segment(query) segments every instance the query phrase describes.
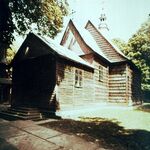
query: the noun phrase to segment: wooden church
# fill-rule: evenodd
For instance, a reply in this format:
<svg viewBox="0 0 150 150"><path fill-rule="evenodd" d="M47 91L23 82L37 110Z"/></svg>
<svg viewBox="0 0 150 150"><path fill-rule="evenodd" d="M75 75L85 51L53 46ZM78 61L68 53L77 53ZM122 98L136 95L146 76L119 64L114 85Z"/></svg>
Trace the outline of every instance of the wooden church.
<svg viewBox="0 0 150 150"><path fill-rule="evenodd" d="M141 103L141 74L137 67L125 56L106 38L101 29L97 29L91 21L88 21L84 29L77 28L77 26L70 20L60 44L74 52L80 57L94 67L94 69L90 80L86 83L86 79L84 76L86 71L81 70L82 74L82 82L86 84L85 90L82 86L80 90L77 89L79 95L83 95L83 101L91 102L91 98L93 103L99 103L103 102L112 103L118 103L122 104L131 105ZM106 28L103 24L101 28ZM90 92L87 90L90 86ZM86 100L85 94L88 98Z"/></svg>
<svg viewBox="0 0 150 150"><path fill-rule="evenodd" d="M60 44L56 43L51 39L46 39L34 33L29 33L27 37L18 51L13 61L12 88L12 98L11 103L12 107L33 107L49 111L63 110L77 108L80 106L89 106L104 103L110 103L127 105L132 105L140 103L141 83L141 76L140 72L135 65L116 48L113 45L101 32L100 30L95 27L91 21L88 21L83 29L77 27L72 20L70 20L67 27Z"/></svg>

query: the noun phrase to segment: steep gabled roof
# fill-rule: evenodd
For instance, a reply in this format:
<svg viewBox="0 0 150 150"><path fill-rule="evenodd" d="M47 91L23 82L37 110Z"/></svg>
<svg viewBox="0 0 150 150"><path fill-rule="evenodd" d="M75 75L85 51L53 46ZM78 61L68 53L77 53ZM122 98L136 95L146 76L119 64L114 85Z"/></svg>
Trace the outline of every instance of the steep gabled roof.
<svg viewBox="0 0 150 150"><path fill-rule="evenodd" d="M103 52L99 50L99 48L95 40L94 39L90 34L85 28L82 28L82 29L79 27L78 26L75 22L74 24L77 30L85 42L91 49L93 51L104 58L105 59L107 59Z"/></svg>
<svg viewBox="0 0 150 150"><path fill-rule="evenodd" d="M44 42L54 51L60 56L75 62L78 63L79 63L86 66L93 68L94 67L87 62L81 58L73 52L57 43L53 40L49 38L47 39L40 37L42 36L37 35L36 36Z"/></svg>
<svg viewBox="0 0 150 150"><path fill-rule="evenodd" d="M102 60L106 61L108 63L109 61L108 60L102 51L100 51L98 46L95 40L94 39L86 29L84 28L81 29L81 27L71 20L70 20L67 27L65 32L60 43L62 46L65 41L66 39L67 41L67 35L69 30L68 30L70 26L72 26L78 34L86 46L90 48L91 51L95 53L99 56L100 56Z"/></svg>
<svg viewBox="0 0 150 150"><path fill-rule="evenodd" d="M47 48L45 52L44 54L44 52L38 55L38 56L43 55L49 54L51 53L55 55L59 56L66 59L79 64L92 68L94 67L88 63L81 58L75 54L75 53L60 45L50 38L45 38L38 35L34 33L29 33L27 36L27 37L23 43L28 42L26 41L34 42L34 39L39 40L41 40L38 42L42 42L45 46L46 44ZM22 52L21 47L23 46L21 46L14 59L18 59L16 58L20 56L18 55L20 52L21 50ZM31 41L29 40L33 39L33 41ZM28 46L30 46L29 44Z"/></svg>
<svg viewBox="0 0 150 150"><path fill-rule="evenodd" d="M100 32L91 22L92 21L88 21L85 27L85 28L80 25L79 25L71 20L70 20L67 27L60 44L63 44L67 39L67 35L68 37L70 27L73 27L80 37L86 46L88 46L91 50L93 52L97 54L97 56L98 56L102 57L100 58L107 62L112 63L124 62L129 61L127 57L115 46L114 45L107 37L107 36Z"/></svg>
<svg viewBox="0 0 150 150"><path fill-rule="evenodd" d="M104 34L103 36L103 33L98 30L91 22L92 21L88 21L88 22L85 27L89 32L96 42L99 48L99 52L100 50L106 58L106 59L112 63L116 62L120 62L127 61L128 59L127 57L122 54L124 53L120 53L122 52L116 48L108 39Z"/></svg>
<svg viewBox="0 0 150 150"><path fill-rule="evenodd" d="M92 21L88 21L85 27L86 28L81 28L79 24L79 26L74 22L71 20L70 20L67 27L60 44L63 45L67 39L67 38L69 31L70 27L74 27L73 28L82 40L83 42L81 45L83 44L90 48L91 52L95 53L100 59L107 63L111 64L111 65L123 63L127 63L132 67L139 71L139 70L135 64L129 59L110 41L108 37L98 30L91 22ZM86 56L89 53L85 53ZM85 55L81 56L82 57Z"/></svg>

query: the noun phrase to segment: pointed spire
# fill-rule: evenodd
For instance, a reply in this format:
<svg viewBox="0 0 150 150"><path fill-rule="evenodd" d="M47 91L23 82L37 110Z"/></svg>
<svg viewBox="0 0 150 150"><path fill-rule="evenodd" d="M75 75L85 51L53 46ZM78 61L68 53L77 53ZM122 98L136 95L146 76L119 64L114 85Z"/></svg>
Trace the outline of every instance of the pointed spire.
<svg viewBox="0 0 150 150"><path fill-rule="evenodd" d="M109 29L106 22L107 18L105 13L104 6L105 1L103 0L101 3L101 8L102 6L100 18L98 19L100 19L100 23L98 28L101 29L105 29L109 30Z"/></svg>

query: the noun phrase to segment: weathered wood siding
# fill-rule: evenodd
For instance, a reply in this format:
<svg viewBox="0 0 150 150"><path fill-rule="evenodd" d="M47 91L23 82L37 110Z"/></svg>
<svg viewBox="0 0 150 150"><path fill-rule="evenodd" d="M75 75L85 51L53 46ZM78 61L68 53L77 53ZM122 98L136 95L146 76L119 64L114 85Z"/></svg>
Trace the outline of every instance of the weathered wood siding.
<svg viewBox="0 0 150 150"><path fill-rule="evenodd" d="M127 84L127 91L128 101L129 105L136 104L141 102L141 76L139 72L139 71L136 70L132 68L128 65L126 65L127 74L127 78L128 80L126 84Z"/></svg>
<svg viewBox="0 0 150 150"><path fill-rule="evenodd" d="M58 80L60 82L58 90L58 95L60 104L73 104L73 77L74 79L73 74L73 67L68 66L70 65L64 65L66 64L62 61L57 61L56 68L57 81Z"/></svg>
<svg viewBox="0 0 150 150"><path fill-rule="evenodd" d="M70 64L69 64L62 60L60 61L61 60L57 61L56 69L57 79L60 82L58 90L58 94L60 106L60 109L63 109L63 106L76 106L81 105L79 106L86 105L87 105L93 101L94 97L93 79L93 73L92 71L87 69L82 69L84 68L76 65ZM77 69L82 70L83 79L83 83L81 87L76 87L75 84L75 70Z"/></svg>
<svg viewBox="0 0 150 150"><path fill-rule="evenodd" d="M94 75L94 83L93 88L94 86L94 92L95 96L94 98L96 102L107 102L109 97L109 67L105 64L101 62L98 58L95 58L93 62L94 68L95 66ZM102 68L103 75L102 80L99 80L99 67L100 65L103 69Z"/></svg>
<svg viewBox="0 0 150 150"><path fill-rule="evenodd" d="M123 102L127 102L127 94L128 94L126 90L127 86L128 86L127 82L128 78L127 80L126 67L126 65L118 65L110 67L109 72L109 102L114 102L118 103Z"/></svg>

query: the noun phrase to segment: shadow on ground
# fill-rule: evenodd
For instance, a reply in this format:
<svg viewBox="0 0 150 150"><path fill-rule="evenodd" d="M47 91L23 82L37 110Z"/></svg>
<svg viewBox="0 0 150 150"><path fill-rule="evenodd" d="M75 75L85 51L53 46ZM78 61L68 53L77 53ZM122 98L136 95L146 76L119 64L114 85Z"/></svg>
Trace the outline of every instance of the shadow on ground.
<svg viewBox="0 0 150 150"><path fill-rule="evenodd" d="M52 128L66 133L75 134L81 137L86 139L86 140L98 143L101 147L116 150L149 150L150 148L150 141L149 143L150 136L150 132L149 132L145 130L129 130L125 129L121 126L118 124L120 123L115 120L110 120L102 118L81 118L81 121L78 121L67 119L56 121L45 124L42 125L49 128Z"/></svg>
<svg viewBox="0 0 150 150"><path fill-rule="evenodd" d="M0 150L18 150L15 146L9 143L4 139L0 138Z"/></svg>
<svg viewBox="0 0 150 150"><path fill-rule="evenodd" d="M138 110L146 112L150 112L150 103L146 103L146 104L140 106L136 109Z"/></svg>

